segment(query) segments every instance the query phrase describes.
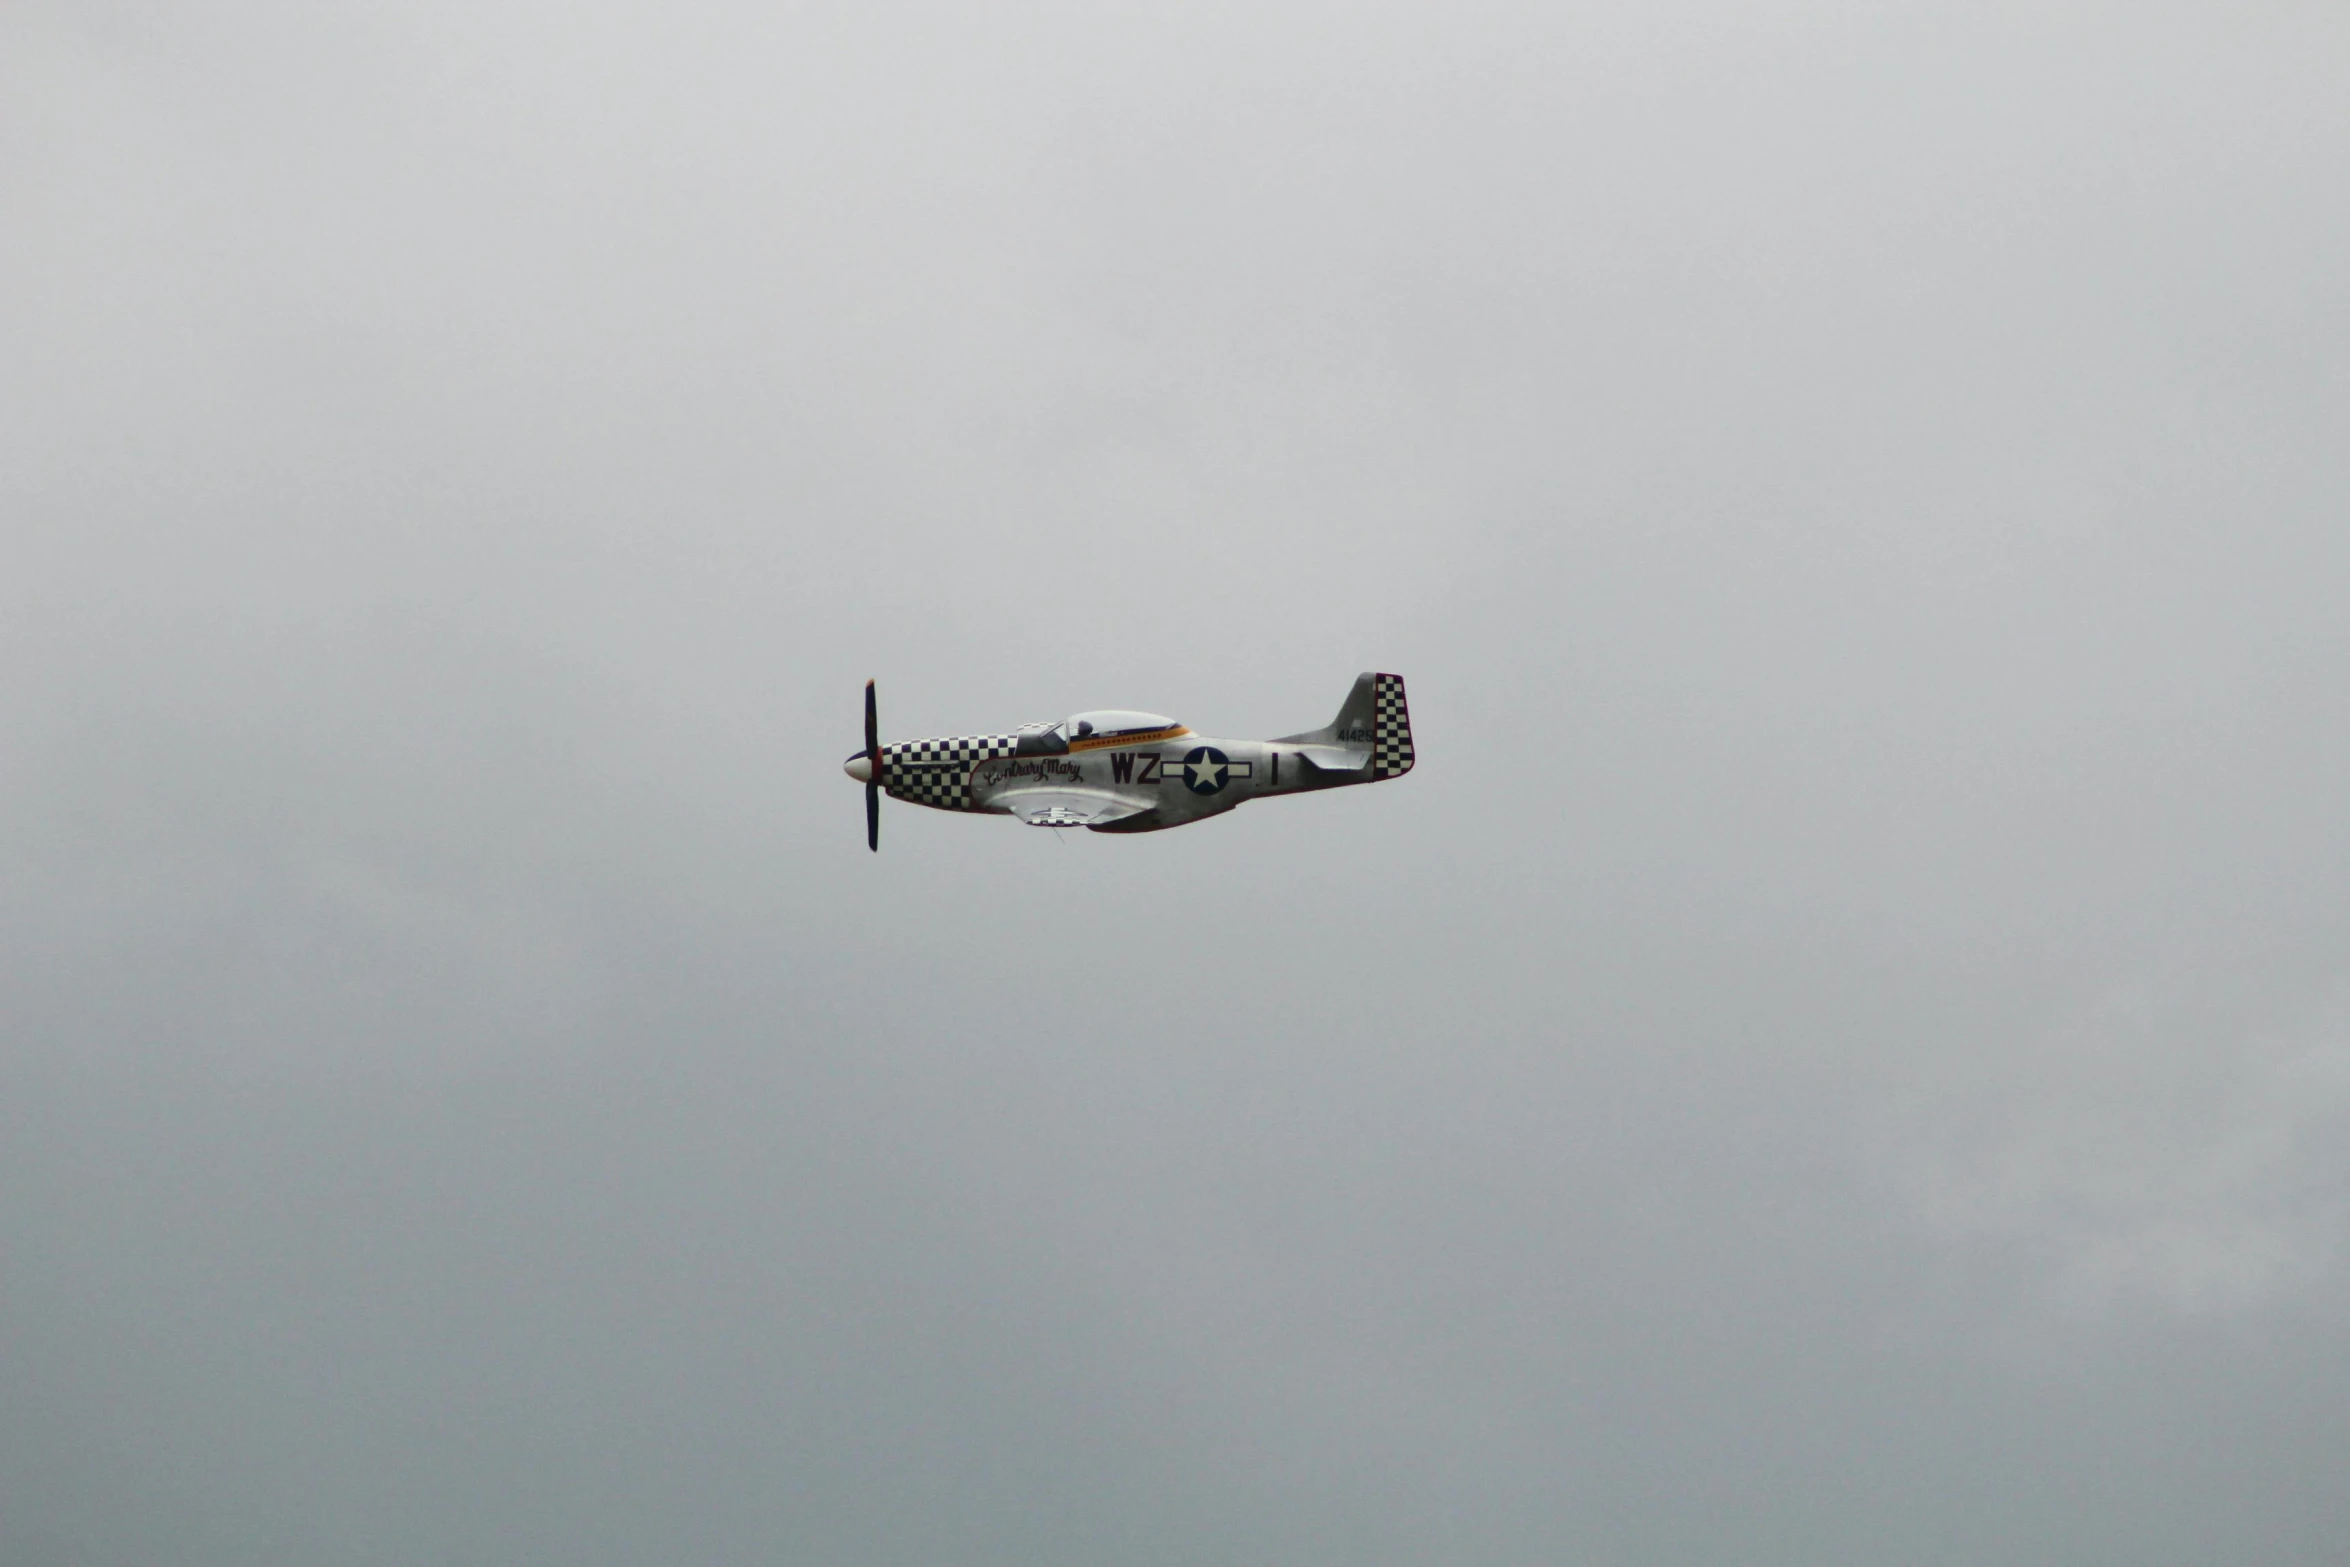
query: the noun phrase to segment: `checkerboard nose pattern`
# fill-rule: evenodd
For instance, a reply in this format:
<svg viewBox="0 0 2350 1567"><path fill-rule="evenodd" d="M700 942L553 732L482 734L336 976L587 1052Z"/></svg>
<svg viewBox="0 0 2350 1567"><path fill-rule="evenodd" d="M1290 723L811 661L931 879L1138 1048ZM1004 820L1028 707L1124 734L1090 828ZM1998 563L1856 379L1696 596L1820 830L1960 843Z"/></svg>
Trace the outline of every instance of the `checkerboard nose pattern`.
<svg viewBox="0 0 2350 1567"><path fill-rule="evenodd" d="M976 809L969 790L972 771L981 761L1015 754L1016 736L998 735L949 737L893 744L883 748L883 787L894 798L951 810Z"/></svg>

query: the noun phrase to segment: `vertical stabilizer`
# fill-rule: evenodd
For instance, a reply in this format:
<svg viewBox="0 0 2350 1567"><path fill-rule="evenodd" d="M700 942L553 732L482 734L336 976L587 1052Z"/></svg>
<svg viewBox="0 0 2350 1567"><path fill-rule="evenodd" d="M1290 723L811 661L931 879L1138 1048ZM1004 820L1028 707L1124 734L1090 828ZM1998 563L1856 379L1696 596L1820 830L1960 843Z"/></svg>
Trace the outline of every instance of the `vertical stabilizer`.
<svg viewBox="0 0 2350 1567"><path fill-rule="evenodd" d="M1322 729L1285 737L1275 743L1313 748L1330 747L1353 753L1351 758L1333 757L1310 750L1300 755L1312 771L1328 774L1333 766L1358 771L1350 781L1373 781L1402 775L1413 767L1415 755L1402 676L1367 672L1358 677L1336 719Z"/></svg>
<svg viewBox="0 0 2350 1567"><path fill-rule="evenodd" d="M1398 776L1411 770L1414 764L1414 752L1403 678L1399 675L1380 673L1370 677L1373 684L1373 738L1372 775L1375 780Z"/></svg>

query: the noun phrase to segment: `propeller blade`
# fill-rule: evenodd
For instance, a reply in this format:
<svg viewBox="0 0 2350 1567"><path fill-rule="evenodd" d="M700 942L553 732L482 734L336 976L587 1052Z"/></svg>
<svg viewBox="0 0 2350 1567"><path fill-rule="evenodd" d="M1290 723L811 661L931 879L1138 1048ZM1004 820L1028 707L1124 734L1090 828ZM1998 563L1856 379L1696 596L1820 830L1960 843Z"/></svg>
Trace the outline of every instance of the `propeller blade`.
<svg viewBox="0 0 2350 1567"><path fill-rule="evenodd" d="M878 737L877 700L874 680L869 679L865 688L865 740L869 771L866 787L866 807L869 850L877 852L880 809L880 786L882 775L882 760Z"/></svg>

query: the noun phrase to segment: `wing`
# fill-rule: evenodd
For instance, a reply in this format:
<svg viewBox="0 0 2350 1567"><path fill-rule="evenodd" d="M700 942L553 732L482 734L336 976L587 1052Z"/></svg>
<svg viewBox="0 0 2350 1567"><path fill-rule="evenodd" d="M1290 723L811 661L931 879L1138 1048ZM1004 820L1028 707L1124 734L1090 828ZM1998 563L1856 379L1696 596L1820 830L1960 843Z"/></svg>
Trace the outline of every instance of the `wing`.
<svg viewBox="0 0 2350 1567"><path fill-rule="evenodd" d="M1007 811L1029 825L1053 827L1099 826L1133 816L1149 808L1148 804L1101 793L1063 789L1022 789L996 793L989 802L992 807Z"/></svg>

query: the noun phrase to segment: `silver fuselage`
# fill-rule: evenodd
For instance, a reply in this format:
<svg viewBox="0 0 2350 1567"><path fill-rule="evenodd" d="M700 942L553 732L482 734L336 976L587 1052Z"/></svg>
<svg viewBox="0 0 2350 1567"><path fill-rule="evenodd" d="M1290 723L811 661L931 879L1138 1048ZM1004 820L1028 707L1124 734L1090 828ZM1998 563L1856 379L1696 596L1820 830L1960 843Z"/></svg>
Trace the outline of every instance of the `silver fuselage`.
<svg viewBox="0 0 2350 1567"><path fill-rule="evenodd" d="M1400 676L1365 673L1336 720L1319 730L1269 741L1212 738L1150 713L1105 710L1057 724L1030 724L1015 731L906 741L879 747L880 787L892 798L954 812L1012 815L1037 826L1088 826L1102 832L1141 832L1182 825L1234 809L1247 800L1377 781L1410 771L1414 754ZM844 765L853 778L869 777L865 756L855 755Z"/></svg>

